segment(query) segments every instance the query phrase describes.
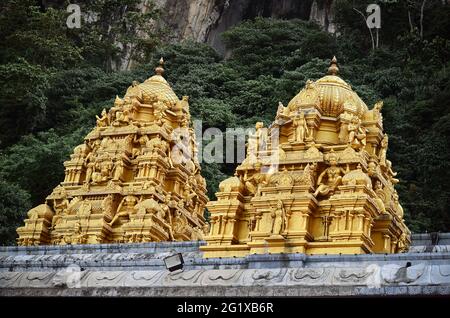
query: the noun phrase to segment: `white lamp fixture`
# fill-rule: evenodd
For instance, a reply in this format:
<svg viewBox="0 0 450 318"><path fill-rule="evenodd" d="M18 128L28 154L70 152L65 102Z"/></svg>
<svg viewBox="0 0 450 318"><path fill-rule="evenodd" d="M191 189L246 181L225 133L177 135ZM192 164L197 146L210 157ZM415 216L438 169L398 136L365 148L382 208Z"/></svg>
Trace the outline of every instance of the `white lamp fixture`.
<svg viewBox="0 0 450 318"><path fill-rule="evenodd" d="M183 268L184 261L181 253L178 253L164 258L165 265L167 269L171 272L178 270Z"/></svg>

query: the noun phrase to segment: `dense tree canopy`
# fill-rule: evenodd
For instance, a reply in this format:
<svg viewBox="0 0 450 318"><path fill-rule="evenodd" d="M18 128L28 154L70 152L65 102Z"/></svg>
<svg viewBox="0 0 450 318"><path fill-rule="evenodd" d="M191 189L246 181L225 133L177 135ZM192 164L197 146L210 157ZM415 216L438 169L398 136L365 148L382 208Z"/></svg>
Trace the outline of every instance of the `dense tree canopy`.
<svg viewBox="0 0 450 318"><path fill-rule="evenodd" d="M151 75L156 61L163 55L166 61L166 76L177 95L190 95L190 107L193 117L203 121L203 128L251 127L257 119L269 124L273 119L279 100L285 104L303 87L307 79L317 79L323 76L331 56L336 55L340 63L341 75L357 92L370 107L379 99L384 99L383 113L385 128L390 135L389 155L401 181L398 187L408 226L414 231L448 231L450 227L450 192L447 183L450 178L450 95L448 18L449 6L437 1L427 4L420 24L420 6L414 1L400 1L396 4L382 6L383 17L378 47L373 50L368 29L354 8L363 11L366 4L360 1L356 7L353 1L340 1L337 10L338 34L328 34L314 24L299 20L278 20L258 18L241 24L222 35L231 57L224 59L207 45L187 41L175 44L158 43L158 34L151 34L143 39L132 29L135 22L150 18L134 9L111 12L110 1L87 1L100 18L92 25L92 29L69 30L65 27L66 11L56 8L43 10L32 0L4 0L0 5L0 64L0 186L1 190L0 213L0 244L14 244L15 228L21 224L27 209L40 203L64 177L63 161L67 160L72 150L95 124L95 117L102 109L111 107L116 94L122 96L132 80L143 80ZM209 195L213 200L218 183L233 172L235 164L203 164L203 175L207 178ZM129 40L128 49L136 50L135 67L130 71L112 71L111 66L121 48L116 42ZM138 1L115 1L132 8ZM104 25L114 25L114 36L110 35ZM150 17L156 20L158 12L149 10Z"/></svg>

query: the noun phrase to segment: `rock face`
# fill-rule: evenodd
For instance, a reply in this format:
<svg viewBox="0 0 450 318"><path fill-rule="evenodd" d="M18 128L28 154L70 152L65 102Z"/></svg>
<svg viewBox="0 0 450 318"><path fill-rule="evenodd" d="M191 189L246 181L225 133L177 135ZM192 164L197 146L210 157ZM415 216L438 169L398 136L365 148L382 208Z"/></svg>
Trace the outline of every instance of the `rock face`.
<svg viewBox="0 0 450 318"><path fill-rule="evenodd" d="M162 26L170 30L169 39L173 41L178 41L184 39L192 39L199 42L205 42L211 45L220 52L225 53L225 48L220 39L220 34L235 25L244 20L259 17L267 17L291 19L295 18L314 21L321 25L330 32L334 32L333 15L333 0L322 1L270 0L201 0L194 1L184 0L156 0L157 7L161 9L162 15Z"/></svg>

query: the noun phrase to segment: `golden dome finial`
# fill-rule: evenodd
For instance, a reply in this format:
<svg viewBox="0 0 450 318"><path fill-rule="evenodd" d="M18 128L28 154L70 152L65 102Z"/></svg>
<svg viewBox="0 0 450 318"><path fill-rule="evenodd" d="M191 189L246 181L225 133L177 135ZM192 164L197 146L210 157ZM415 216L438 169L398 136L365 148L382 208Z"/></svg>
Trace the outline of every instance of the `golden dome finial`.
<svg viewBox="0 0 450 318"><path fill-rule="evenodd" d="M330 65L328 69L328 75L337 75L339 71L339 69L337 64L337 60L335 56L333 56L332 61L331 59Z"/></svg>
<svg viewBox="0 0 450 318"><path fill-rule="evenodd" d="M157 76L158 75L162 76L164 72L164 67L163 69L164 61L163 57L161 57L159 61L159 65L155 68L155 72Z"/></svg>

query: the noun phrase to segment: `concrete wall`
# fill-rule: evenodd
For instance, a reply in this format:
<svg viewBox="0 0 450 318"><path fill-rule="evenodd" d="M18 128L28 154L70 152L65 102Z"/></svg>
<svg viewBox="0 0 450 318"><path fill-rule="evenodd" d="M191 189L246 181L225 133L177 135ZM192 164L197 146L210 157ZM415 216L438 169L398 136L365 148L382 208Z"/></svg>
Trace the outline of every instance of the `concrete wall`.
<svg viewBox="0 0 450 318"><path fill-rule="evenodd" d="M111 244L68 246L0 247L0 296L219 296L323 296L430 295L450 295L450 271L449 234L441 234L437 245L433 245L429 234L414 235L411 252L402 254L348 255L316 255L292 254L250 255L244 258L204 259L198 247L205 242L175 242L132 244ZM165 268L163 259L174 253L182 253L185 263L183 271L171 273Z"/></svg>

